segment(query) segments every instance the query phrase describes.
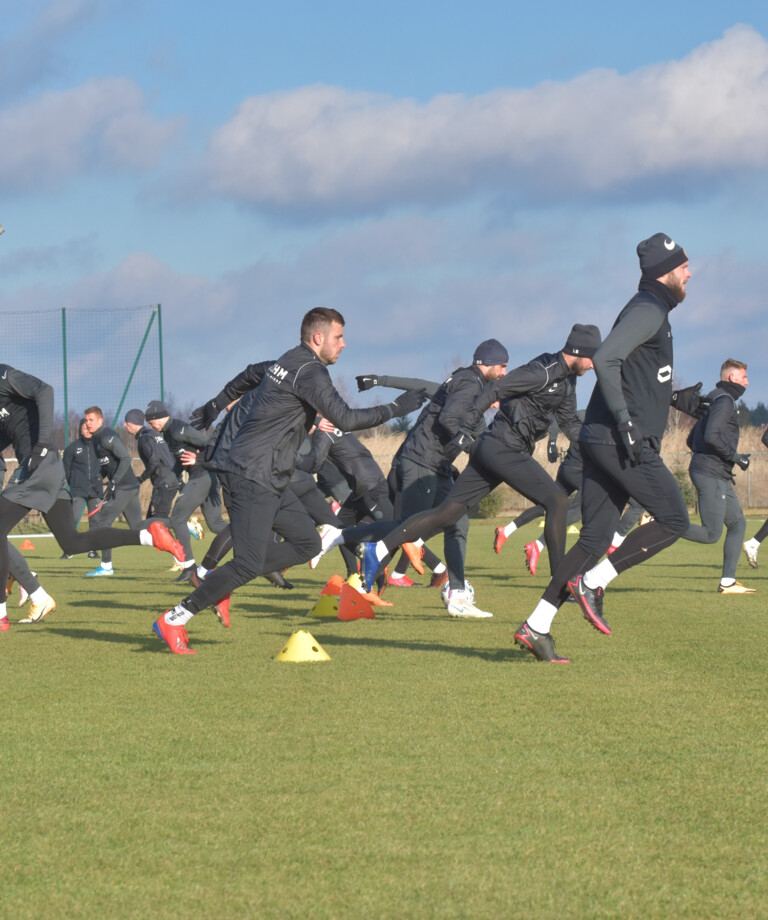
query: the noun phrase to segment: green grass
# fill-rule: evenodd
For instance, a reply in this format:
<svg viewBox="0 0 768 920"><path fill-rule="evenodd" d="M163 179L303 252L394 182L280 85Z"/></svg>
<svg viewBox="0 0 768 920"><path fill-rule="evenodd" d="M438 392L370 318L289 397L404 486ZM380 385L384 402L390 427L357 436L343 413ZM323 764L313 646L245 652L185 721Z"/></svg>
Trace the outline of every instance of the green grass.
<svg viewBox="0 0 768 920"><path fill-rule="evenodd" d="M557 616L552 632L571 665L541 665L513 646L512 631L533 608L547 580L545 556L536 579L525 572L521 547L535 529L514 535L498 558L491 550L493 522L472 522L468 569L480 606L495 612L492 621L448 620L435 590L389 589L396 606L371 619L346 623L308 618L322 584L339 568L334 553L315 571L293 569L294 592L282 592L260 581L235 596L231 630L222 629L210 611L193 619L189 637L197 656L173 656L150 632L154 617L184 593L171 583L167 557L142 548L117 549L113 579L83 579L91 560L60 561L53 540L38 539L28 559L58 603L58 610L39 626L16 626L0 636L5 688L0 755L3 764L0 915L9 918L576 918L742 918L768 915L766 795L766 577L743 566L738 576L761 592L748 598L717 596L721 548L682 543L622 576L607 592L606 615L615 632L608 638L589 628L570 603ZM325 663L275 663L274 657L297 629L308 629L333 659ZM15 592L8 603L12 621L18 618Z"/></svg>

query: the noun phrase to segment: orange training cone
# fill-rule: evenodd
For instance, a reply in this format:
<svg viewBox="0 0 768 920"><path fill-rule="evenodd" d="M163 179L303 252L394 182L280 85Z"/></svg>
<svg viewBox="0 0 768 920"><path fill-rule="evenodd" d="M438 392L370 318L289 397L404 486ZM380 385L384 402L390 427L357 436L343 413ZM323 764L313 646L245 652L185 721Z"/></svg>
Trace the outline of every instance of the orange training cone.
<svg viewBox="0 0 768 920"><path fill-rule="evenodd" d="M20 545L19 550L34 550L35 548L34 544L28 539L25 539Z"/></svg>
<svg viewBox="0 0 768 920"><path fill-rule="evenodd" d="M341 591L338 613L338 620L347 621L364 618L369 619L375 618L375 614L368 600L355 589L349 585L345 584Z"/></svg>

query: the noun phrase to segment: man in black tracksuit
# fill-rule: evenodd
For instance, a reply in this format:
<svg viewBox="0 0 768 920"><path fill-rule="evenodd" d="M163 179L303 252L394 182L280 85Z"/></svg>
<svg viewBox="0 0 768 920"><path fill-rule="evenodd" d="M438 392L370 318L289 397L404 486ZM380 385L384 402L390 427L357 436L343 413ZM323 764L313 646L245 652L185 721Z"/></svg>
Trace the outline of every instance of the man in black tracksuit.
<svg viewBox="0 0 768 920"><path fill-rule="evenodd" d="M210 464L221 472L227 496L234 558L211 573L191 595L159 617L152 628L175 654L190 654L185 625L194 615L258 575L308 561L320 548L319 535L307 514L304 536L297 547L289 539L276 544L271 531L279 533L277 517L283 495L295 468L297 450L319 413L343 431L372 427L417 409L425 398L423 392L407 392L392 403L368 409L351 409L334 388L327 366L336 362L344 346L344 319L335 309L315 308L303 317L300 344L282 355L263 376L247 418L234 435L228 451L219 462L215 451Z"/></svg>
<svg viewBox="0 0 768 920"><path fill-rule="evenodd" d="M454 461L464 448L458 444L460 432L466 431L468 416L475 418L477 426L470 434L477 438L485 428L483 417L472 413L474 402L489 382L499 380L506 372L509 357L507 349L496 339L487 339L477 346L470 366L457 369L436 391L399 448L392 463L396 478L396 512L398 520L403 521L417 513L437 507L446 499L454 484ZM452 591L463 591L465 587L465 561L469 519L467 513L444 529L444 554ZM395 584L404 579L408 565L408 557L403 553L390 579Z"/></svg>
<svg viewBox="0 0 768 920"><path fill-rule="evenodd" d="M139 501L139 482L132 469L132 460L118 433L104 424L103 413L97 405L87 408L84 414L86 425L93 438L95 452L100 464L102 477L106 480L104 502L100 510L91 517L91 527L96 528L109 527L122 513L132 530L140 530L144 519ZM100 566L90 572L86 573L86 577L113 575L112 549L104 549Z"/></svg>
<svg viewBox="0 0 768 920"><path fill-rule="evenodd" d="M75 530L70 493L66 485L63 466L58 453L51 443L54 415L54 395L52 386L37 378L6 365L0 365L0 451L12 444L18 463L17 468L9 480L0 498L0 584L6 584L8 569L7 534L32 509L40 511L62 550L69 555L127 545L153 546L159 550L175 552L178 546L162 522L155 522L140 531L114 530L110 528L95 528L86 533L79 533ZM4 600L0 605L0 632L10 628Z"/></svg>
<svg viewBox="0 0 768 920"><path fill-rule="evenodd" d="M605 634L611 634L602 614L603 590L611 580L626 569L649 558L682 537L690 526L687 509L676 480L658 456L672 398L673 351L669 312L685 298L685 286L690 276L685 250L660 232L639 244L637 250L642 274L637 294L624 307L594 360L597 382L588 405L579 439L584 463L582 494L582 527L578 541L558 565L548 587L532 615L517 630L514 641L543 661L568 661L556 654L549 630L551 621L571 590L589 623ZM655 519L633 531L612 555L592 568L608 548L628 499L633 496Z"/></svg>
<svg viewBox="0 0 768 920"><path fill-rule="evenodd" d="M85 508L91 513L97 508L101 500L103 490L101 470L101 466L95 452L93 439L87 428L86 421L82 419L79 426L80 435L65 448L62 457L66 478L72 498L73 513L76 527L79 522Z"/></svg>
<svg viewBox="0 0 768 920"><path fill-rule="evenodd" d="M722 594L754 594L756 589L746 587L735 580L736 570L746 529L746 521L733 485L734 466L746 471L749 465L749 454L738 452L739 430L737 402L743 395L748 385L747 364L728 358L721 367L720 380L708 396L710 407L706 415L697 422L689 435L688 444L693 453L689 469L691 480L696 488L701 525L691 524L684 537L689 540L702 543L717 543L725 525L726 533L723 550L723 570L718 592Z"/></svg>
<svg viewBox="0 0 768 920"><path fill-rule="evenodd" d="M210 530L217 535L227 527L219 509L215 515L211 515L207 504L211 490L217 488L215 474L201 464L186 465L188 480L179 493L170 516L170 525L185 553L184 569L175 581L182 583L191 580L196 569L187 522L197 508L201 506ZM198 452L205 449L208 443L208 437L189 422L171 417L164 403L154 399L148 405L145 412L146 420L154 431L161 434L170 452L177 460L177 470L181 471L181 455L186 451Z"/></svg>
<svg viewBox="0 0 768 920"><path fill-rule="evenodd" d="M145 415L140 409L131 409L125 414L124 426L128 432L136 438L137 452L145 468L138 478L139 484L149 479L152 485L152 492L148 509L147 518L169 518L173 501L180 487L179 479L174 469L176 464L168 446L162 435L144 425Z"/></svg>
<svg viewBox="0 0 768 920"><path fill-rule="evenodd" d="M759 529L755 535L743 544L743 548L750 567L758 569L758 553L760 545L768 536L768 520L766 520ZM768 427L763 432L761 439L763 445L768 449Z"/></svg>
<svg viewBox="0 0 768 920"><path fill-rule="evenodd" d="M377 544L365 543L363 565L367 582L395 546L407 540L426 539L457 520L504 481L532 501L546 507L545 530L551 565L558 563L564 550L568 499L564 491L532 457L536 442L547 436L554 417L564 433L571 439L577 438L580 423L576 413L575 380L592 368L592 356L600 345L600 332L596 326L576 324L571 330L566 344L559 353L542 355L486 386L476 399L466 423L475 428L484 412L498 399L501 405L491 426L474 443L471 435L459 435L458 442L470 446L470 460L440 508L415 515ZM452 595L447 612L457 617L490 615L474 609L472 598Z"/></svg>

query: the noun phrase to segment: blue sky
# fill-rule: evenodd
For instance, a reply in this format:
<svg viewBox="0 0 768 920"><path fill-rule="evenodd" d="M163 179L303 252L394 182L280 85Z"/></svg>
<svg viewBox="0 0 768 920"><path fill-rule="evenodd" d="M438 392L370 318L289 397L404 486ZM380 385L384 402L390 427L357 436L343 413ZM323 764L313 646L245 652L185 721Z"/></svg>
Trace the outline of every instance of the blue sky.
<svg viewBox="0 0 768 920"><path fill-rule="evenodd" d="M603 2L531 4L493 2L287 3L114 0L0 1L0 224L0 311L116 308L162 302L167 386L182 404L201 402L249 362L277 356L297 342L300 317L314 305L334 306L346 315L348 347L333 373L347 393L365 405L374 397L354 394L353 375L374 372L442 378L489 335L507 344L513 365L561 347L573 322L596 322L605 333L637 284L636 242L661 230L687 248L693 274L686 301L672 314L678 381L714 383L722 359L733 356L750 364L749 405L768 400L768 376L760 348L766 340L768 135L768 4L739 2L711 8L686 1L629 6ZM587 399L592 379L584 378L581 403Z"/></svg>

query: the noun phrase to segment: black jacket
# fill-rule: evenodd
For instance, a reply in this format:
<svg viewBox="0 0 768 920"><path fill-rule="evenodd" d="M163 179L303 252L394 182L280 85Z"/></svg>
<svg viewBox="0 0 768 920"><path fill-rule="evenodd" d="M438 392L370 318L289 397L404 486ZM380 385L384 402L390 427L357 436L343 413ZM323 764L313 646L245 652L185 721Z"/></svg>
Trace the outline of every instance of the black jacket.
<svg viewBox="0 0 768 920"><path fill-rule="evenodd" d="M487 382L477 367L471 366L458 369L439 387L430 401L423 409L398 451L396 457L405 459L443 475L451 476L451 464L462 449L453 438L462 431L475 438L486 428L482 413L471 413L475 400L484 390Z"/></svg>
<svg viewBox="0 0 768 920"><path fill-rule="evenodd" d="M0 364L0 451L12 444L20 468L28 460L36 443L50 445L53 429L54 394L51 386L38 378L15 369L6 364Z"/></svg>
<svg viewBox="0 0 768 920"><path fill-rule="evenodd" d="M149 479L153 486L179 487L179 480L174 470L175 462L163 435L150 428L142 427L135 435L137 443L137 452L145 468L138 478L140 483Z"/></svg>
<svg viewBox="0 0 768 920"><path fill-rule="evenodd" d="M688 445L694 453L688 470L721 479L731 479L735 462L738 455L739 429L736 400L744 393L744 387L720 381L708 395L712 402L705 416L697 421L688 438Z"/></svg>
<svg viewBox="0 0 768 920"><path fill-rule="evenodd" d="M162 436L175 460L175 472L180 475L182 469L187 469L189 478L194 479L208 474L201 464L196 463L186 467L182 466L180 457L184 451L202 451L208 443L209 439L205 433L193 427L190 423L171 417L162 429Z"/></svg>
<svg viewBox="0 0 768 920"><path fill-rule="evenodd" d="M119 489L139 489L139 482L132 469L132 461L129 453L117 432L103 425L92 435L95 452L100 464L102 477L111 481Z"/></svg>
<svg viewBox="0 0 768 920"><path fill-rule="evenodd" d="M500 399L500 407L491 425L481 438L499 441L506 449L533 454L536 442L547 436L554 418L562 431L571 441L578 440L581 423L576 411L576 377L567 364L561 351L555 354L545 353L515 369L499 380L488 384L483 392L474 402L475 411L485 411L496 399Z"/></svg>
<svg viewBox="0 0 768 920"><path fill-rule="evenodd" d="M677 302L669 288L657 281L641 281L640 290L622 309L612 329L593 358L597 381L587 408L580 440L593 443L622 444L617 425L631 420L652 449L659 451L667 421L672 393L673 363L673 341L668 315Z"/></svg>
<svg viewBox="0 0 768 920"><path fill-rule="evenodd" d="M101 498L102 492L102 478L100 464L94 449L93 438L85 438L80 435L65 448L62 456L66 480L68 484L70 493L73 497L88 498Z"/></svg>
<svg viewBox="0 0 768 920"><path fill-rule="evenodd" d="M319 413L343 431L373 427L394 418L396 407L390 404L366 409L351 409L336 391L327 368L307 345L301 344L287 352L271 365L258 386L250 411L233 438L226 458L221 461L222 468L247 478L278 494L284 490L295 467L297 449Z"/></svg>
<svg viewBox="0 0 768 920"><path fill-rule="evenodd" d="M329 433L318 429L312 434L310 452L301 456L297 465L298 469L311 473L317 472L326 460L329 460L345 479L355 497L361 497L376 488L386 488L386 483L381 469L369 450L352 433Z"/></svg>

